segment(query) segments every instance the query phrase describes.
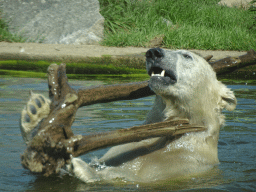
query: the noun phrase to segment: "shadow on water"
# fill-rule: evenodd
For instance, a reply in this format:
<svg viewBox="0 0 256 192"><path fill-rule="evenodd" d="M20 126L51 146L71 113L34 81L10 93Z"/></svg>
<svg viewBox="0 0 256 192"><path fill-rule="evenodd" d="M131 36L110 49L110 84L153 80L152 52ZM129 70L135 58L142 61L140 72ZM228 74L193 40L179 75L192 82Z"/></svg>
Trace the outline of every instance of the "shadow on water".
<svg viewBox="0 0 256 192"><path fill-rule="evenodd" d="M19 122L20 112L28 100L28 91L31 90L41 94L48 95L47 79L17 78L12 78L0 77L0 163L0 191L139 191L169 191L174 190L197 191L203 191L207 190L216 191L256 191L256 171L255 164L256 154L255 150L256 144L255 138L256 134L256 84L237 84L233 83L227 86L234 91L238 100L238 104L237 109L233 112L224 111L226 118L226 126L221 129L219 144L219 156L220 164L206 174L200 176L187 178L180 180L173 180L159 181L155 183L146 184L140 183L127 183L121 179L117 179L111 183L100 182L91 184L86 184L75 178L69 175L45 177L41 175L36 175L23 168L20 163L20 155L26 147L22 139L19 128ZM129 127L142 124L146 115L152 104L154 97L148 97L130 101L122 101L93 105L84 107L78 110L75 121L72 127L75 134L88 134ZM109 78L106 80L89 80L83 81L71 80L72 87L77 88L124 82L135 81L133 80ZM105 153L108 149L103 149L86 154L82 157L86 162L90 162L94 157L99 157Z"/></svg>

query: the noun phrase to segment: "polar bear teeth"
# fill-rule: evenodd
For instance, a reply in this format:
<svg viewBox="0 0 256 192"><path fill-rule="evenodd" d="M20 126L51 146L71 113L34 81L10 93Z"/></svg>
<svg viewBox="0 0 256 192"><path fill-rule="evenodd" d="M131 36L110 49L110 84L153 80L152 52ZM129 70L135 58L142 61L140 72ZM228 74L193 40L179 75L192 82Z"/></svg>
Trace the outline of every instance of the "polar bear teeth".
<svg viewBox="0 0 256 192"><path fill-rule="evenodd" d="M165 75L165 70L162 70L161 74L154 74L154 72L153 70L151 76L160 76L164 77Z"/></svg>

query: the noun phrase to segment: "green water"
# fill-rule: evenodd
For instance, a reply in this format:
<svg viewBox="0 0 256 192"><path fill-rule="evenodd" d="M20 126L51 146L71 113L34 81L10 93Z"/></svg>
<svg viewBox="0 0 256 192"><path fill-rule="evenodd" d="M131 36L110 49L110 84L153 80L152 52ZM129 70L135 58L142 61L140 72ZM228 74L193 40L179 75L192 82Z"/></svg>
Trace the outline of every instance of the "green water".
<svg viewBox="0 0 256 192"><path fill-rule="evenodd" d="M225 128L221 128L219 144L219 156L220 164L207 174L185 180L169 180L156 183L144 184L119 182L107 183L101 182L90 184L86 184L69 175L45 177L33 174L29 171L23 168L20 163L20 156L26 148L21 136L18 123L21 111L28 100L28 91L33 90L37 93L43 94L47 96L48 87L45 79L21 78L12 78L0 77L0 180L0 191L150 191L170 191L174 190L203 191L207 190L216 191L256 191L256 150L256 84L232 84L227 86L235 92L238 102L237 109L233 112L224 111L227 120ZM122 101L93 105L81 108L76 115L76 120L72 126L75 134L87 134L129 127L142 124L145 117L153 102L153 96L130 101ZM71 85L76 88L123 82L124 79L110 80L77 81L71 81ZM82 157L85 161L90 162L92 158L99 157L105 153L107 149L92 152Z"/></svg>

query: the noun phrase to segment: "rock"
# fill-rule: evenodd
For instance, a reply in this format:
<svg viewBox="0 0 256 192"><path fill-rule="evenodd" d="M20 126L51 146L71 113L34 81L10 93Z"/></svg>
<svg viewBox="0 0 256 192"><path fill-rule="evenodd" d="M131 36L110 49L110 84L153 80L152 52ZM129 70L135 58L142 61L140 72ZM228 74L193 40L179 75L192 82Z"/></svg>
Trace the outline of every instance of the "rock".
<svg viewBox="0 0 256 192"><path fill-rule="evenodd" d="M239 7L239 8L241 7L247 9L249 8L251 4L249 3L253 0L222 0L217 4L221 5L225 5L229 7ZM255 2L254 5L256 4Z"/></svg>
<svg viewBox="0 0 256 192"><path fill-rule="evenodd" d="M160 23L164 24L168 27L169 27L173 26L173 22L172 21L162 17L160 17L155 23L155 24Z"/></svg>
<svg viewBox="0 0 256 192"><path fill-rule="evenodd" d="M38 43L38 42L52 44L96 44L103 38L104 23L104 19L99 12L99 4L98 0L0 0L0 7L2 14L2 16L7 23L9 27L10 32L20 35L25 38L27 42L32 41Z"/></svg>
<svg viewBox="0 0 256 192"><path fill-rule="evenodd" d="M158 35L154 37L154 38L149 41L150 42L146 44L146 47L154 48L155 47L161 47L163 43L164 35L162 34L163 35Z"/></svg>
<svg viewBox="0 0 256 192"><path fill-rule="evenodd" d="M162 17L161 20L162 18L162 23L164 23L168 26L166 27L173 26L173 24L171 20L166 19Z"/></svg>

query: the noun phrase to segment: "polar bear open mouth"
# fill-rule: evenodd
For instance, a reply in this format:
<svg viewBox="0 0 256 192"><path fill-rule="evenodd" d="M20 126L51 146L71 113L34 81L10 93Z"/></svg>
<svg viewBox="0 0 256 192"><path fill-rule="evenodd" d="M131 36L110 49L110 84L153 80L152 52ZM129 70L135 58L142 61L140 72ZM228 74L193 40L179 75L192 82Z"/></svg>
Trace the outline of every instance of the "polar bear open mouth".
<svg viewBox="0 0 256 192"><path fill-rule="evenodd" d="M169 70L164 69L160 67L151 67L148 73L151 78L156 78L158 80L160 79L165 82L163 83L171 84L175 84L177 81L177 79L173 71L168 69Z"/></svg>

